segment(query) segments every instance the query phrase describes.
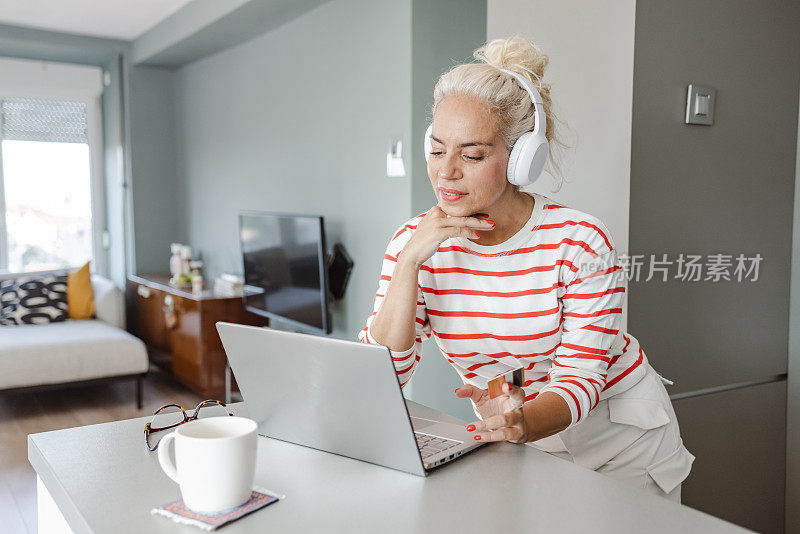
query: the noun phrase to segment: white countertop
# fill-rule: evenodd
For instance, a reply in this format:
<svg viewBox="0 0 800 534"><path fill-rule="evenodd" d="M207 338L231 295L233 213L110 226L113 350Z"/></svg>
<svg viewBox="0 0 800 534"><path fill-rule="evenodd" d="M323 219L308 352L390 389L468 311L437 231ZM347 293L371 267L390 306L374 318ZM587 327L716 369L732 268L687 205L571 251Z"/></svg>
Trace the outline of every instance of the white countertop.
<svg viewBox="0 0 800 534"><path fill-rule="evenodd" d="M278 532L488 532L498 529L514 532L637 532L659 533L702 532L706 534L747 531L734 525L695 510L640 491L612 479L527 446L504 443L489 444L437 469L425 478L272 439L260 437L255 485L286 495L285 499L224 527L224 534ZM162 472L155 454L144 448L143 427L148 418L141 418L28 435L28 458L74 533L145 532L195 533L203 531L149 514L151 509L180 498L179 487ZM409 401L409 409L414 416L458 422L452 417ZM231 405L233 413L248 415L243 403Z"/></svg>

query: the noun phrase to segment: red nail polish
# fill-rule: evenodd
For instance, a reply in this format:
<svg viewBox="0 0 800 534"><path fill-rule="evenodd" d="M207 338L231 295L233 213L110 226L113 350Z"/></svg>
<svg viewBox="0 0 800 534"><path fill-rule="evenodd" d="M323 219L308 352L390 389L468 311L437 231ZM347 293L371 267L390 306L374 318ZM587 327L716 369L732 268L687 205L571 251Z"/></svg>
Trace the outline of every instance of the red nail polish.
<svg viewBox="0 0 800 534"><path fill-rule="evenodd" d="M476 428L474 424L471 424L466 427L466 430L470 432L475 431Z"/></svg>
<svg viewBox="0 0 800 534"><path fill-rule="evenodd" d="M456 394L458 390L458 389L457 387L454 391Z"/></svg>
<svg viewBox="0 0 800 534"><path fill-rule="evenodd" d="M495 222L492 220L488 220L487 218L487 222L493 225L495 225Z"/></svg>
<svg viewBox="0 0 800 534"><path fill-rule="evenodd" d="M481 440L481 436L479 435L475 435L474 438L475 440L479 441Z"/></svg>
<svg viewBox="0 0 800 534"><path fill-rule="evenodd" d="M479 237L480 239L481 235L481 234L476 232L477 237Z"/></svg>

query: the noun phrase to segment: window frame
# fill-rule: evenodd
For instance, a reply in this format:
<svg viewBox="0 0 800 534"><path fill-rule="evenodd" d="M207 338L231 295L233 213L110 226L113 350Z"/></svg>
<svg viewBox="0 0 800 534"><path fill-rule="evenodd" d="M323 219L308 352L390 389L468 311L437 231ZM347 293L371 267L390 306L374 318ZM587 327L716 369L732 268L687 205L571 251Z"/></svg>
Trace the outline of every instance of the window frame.
<svg viewBox="0 0 800 534"><path fill-rule="evenodd" d="M0 57L0 73L5 67L16 73L16 77L0 76L0 95L0 99L16 97L79 102L86 104L87 134L90 158L90 183L92 230L92 272L106 276L108 269L107 247L105 238L107 225L106 216L102 108L103 72L101 68L96 66L25 60ZM8 272L8 239L6 218L2 150L0 151L0 279L51 272L46 271ZM96 70L97 84L89 82L89 69ZM4 140L0 128L0 144ZM43 74L34 70L47 71L53 71ZM85 75L85 80L75 79ZM15 81L9 82L9 77Z"/></svg>

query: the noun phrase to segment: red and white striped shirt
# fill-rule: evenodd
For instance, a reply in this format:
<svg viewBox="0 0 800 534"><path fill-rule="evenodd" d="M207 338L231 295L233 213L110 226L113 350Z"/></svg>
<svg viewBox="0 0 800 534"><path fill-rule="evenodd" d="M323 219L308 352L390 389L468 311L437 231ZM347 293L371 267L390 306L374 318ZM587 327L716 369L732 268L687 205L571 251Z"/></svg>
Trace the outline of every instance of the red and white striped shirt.
<svg viewBox="0 0 800 534"><path fill-rule="evenodd" d="M647 360L637 340L621 330L626 278L607 228L598 218L559 204L542 195L533 193L535 202L530 219L513 237L498 245L479 245L465 238L450 238L442 243L435 254L421 266L418 278L415 345L407 351L391 353L402 385L408 383L421 357L421 341L433 335L444 356L463 380L485 390L488 378L521 363L525 369L524 388L527 402L543 391L552 391L565 399L572 413L571 426L582 420L599 401L629 388L644 376ZM365 343L376 343L369 330L389 286L398 257L422 218L422 213L399 228L387 247L373 310L358 338Z"/></svg>

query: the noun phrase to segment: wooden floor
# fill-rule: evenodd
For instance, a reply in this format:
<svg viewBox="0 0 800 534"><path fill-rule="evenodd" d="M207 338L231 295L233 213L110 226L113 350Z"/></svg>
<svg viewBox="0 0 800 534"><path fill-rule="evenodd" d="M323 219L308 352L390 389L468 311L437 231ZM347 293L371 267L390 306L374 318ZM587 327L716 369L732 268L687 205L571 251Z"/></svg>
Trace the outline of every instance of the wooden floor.
<svg viewBox="0 0 800 534"><path fill-rule="evenodd" d="M152 370L144 382L144 409L137 410L135 402L135 386L133 380L89 387L30 393L0 393L0 530L5 534L37 534L36 483L36 473L27 461L27 434L150 415L155 410L164 404L177 403L189 408L194 406L203 399L158 371Z"/></svg>

